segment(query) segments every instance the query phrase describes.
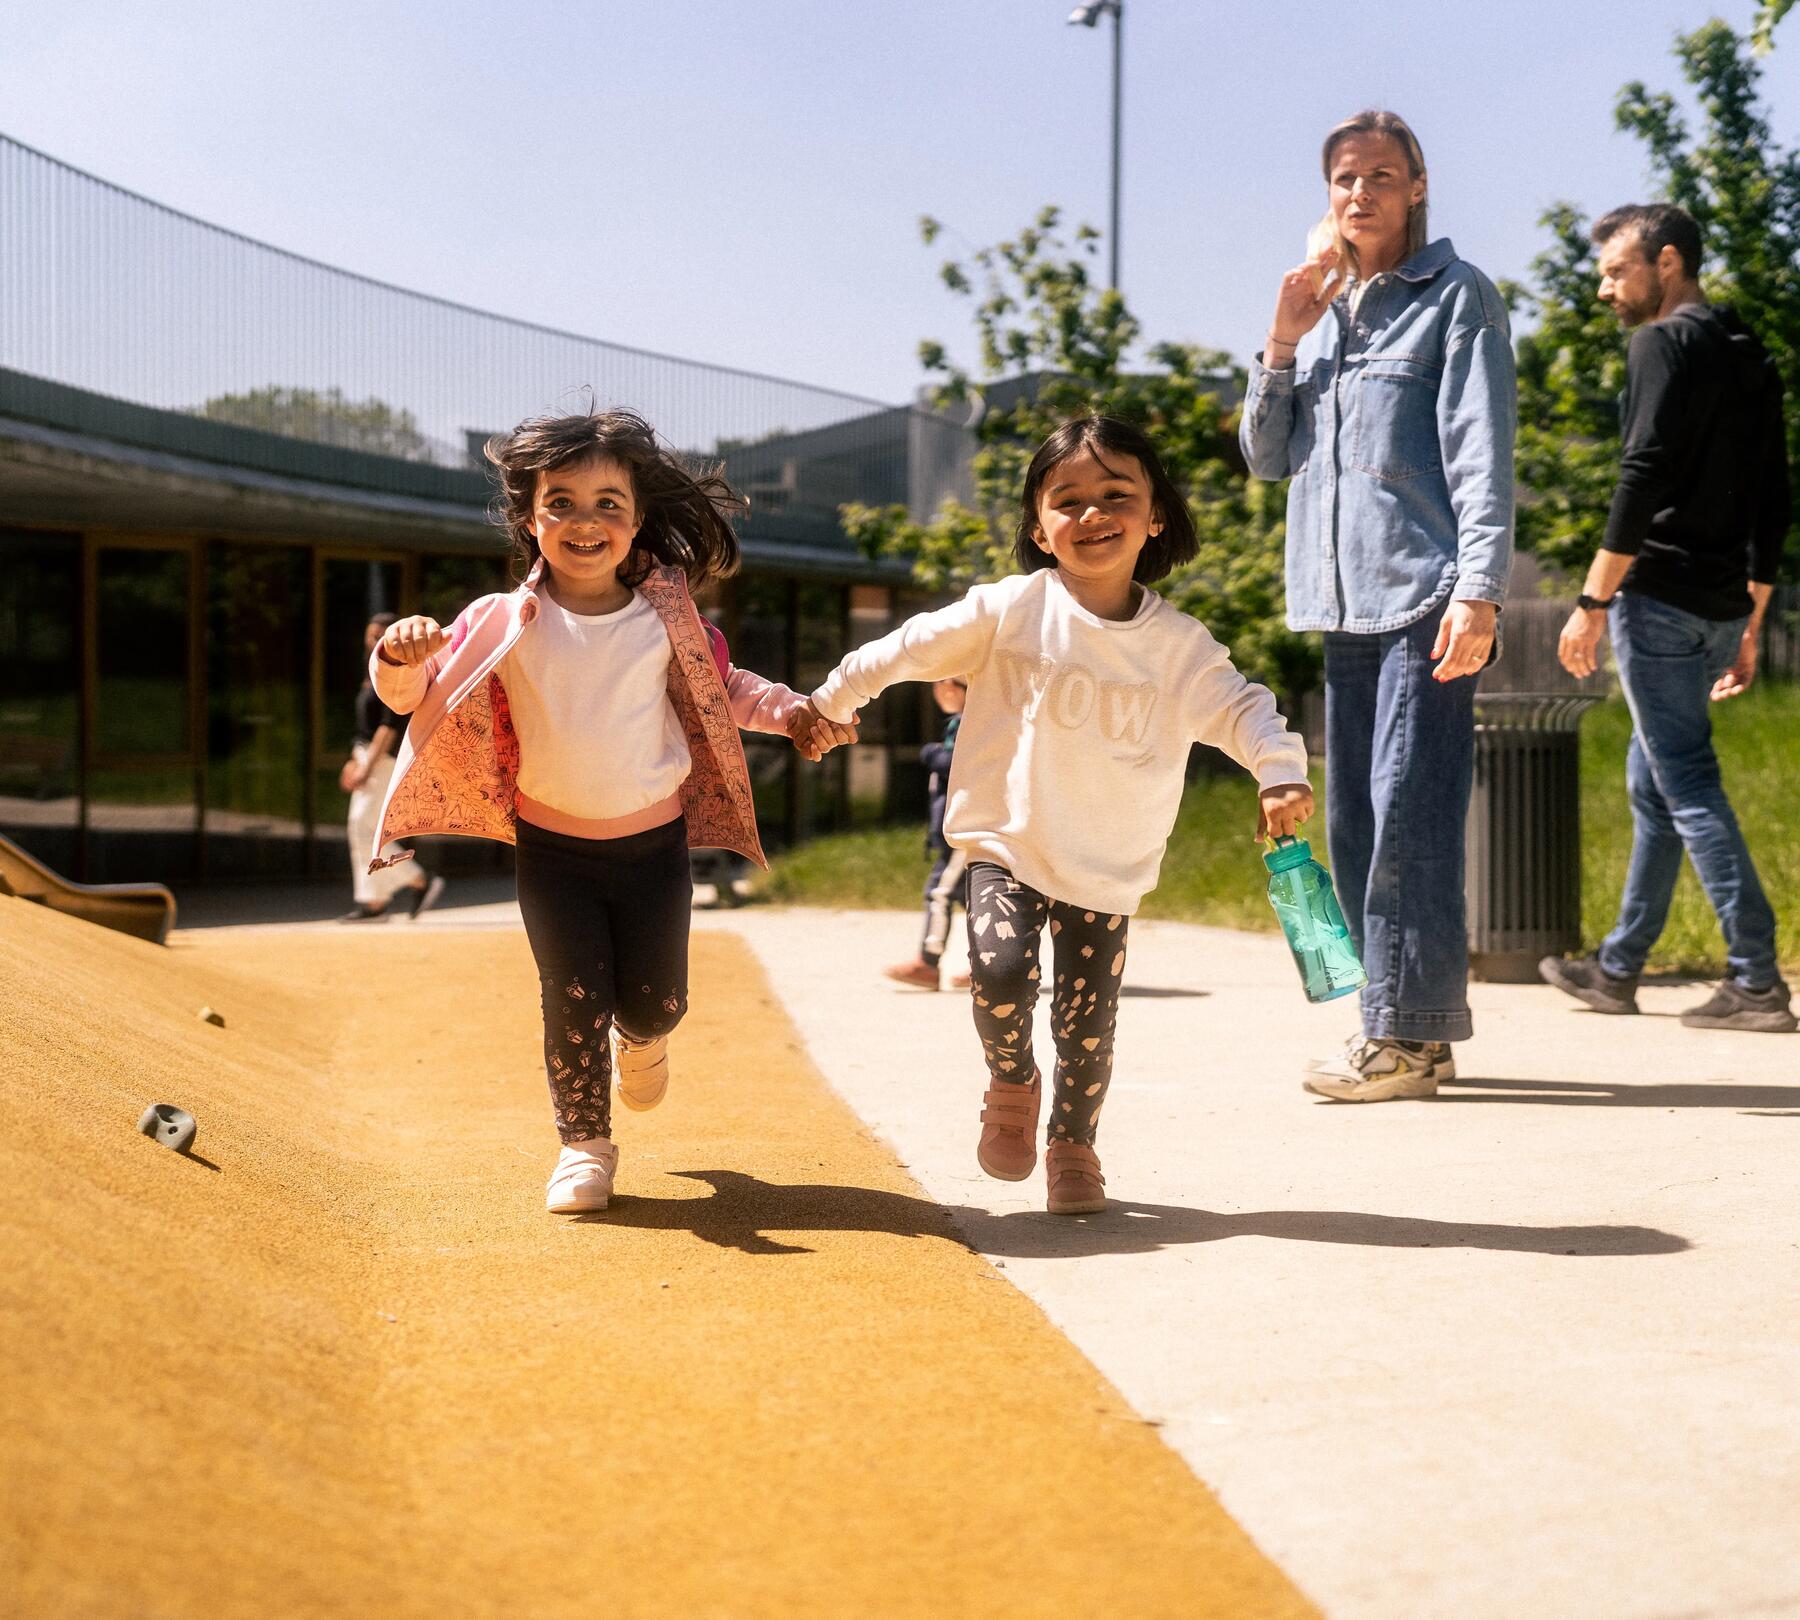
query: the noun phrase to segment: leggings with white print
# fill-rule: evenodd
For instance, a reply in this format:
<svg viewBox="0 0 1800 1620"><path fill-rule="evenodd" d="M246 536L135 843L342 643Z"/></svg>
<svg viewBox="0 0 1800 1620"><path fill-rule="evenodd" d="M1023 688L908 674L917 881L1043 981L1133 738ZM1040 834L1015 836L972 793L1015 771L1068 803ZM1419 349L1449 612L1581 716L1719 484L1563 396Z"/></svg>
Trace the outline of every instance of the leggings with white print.
<svg viewBox="0 0 1800 1620"><path fill-rule="evenodd" d="M610 1136L612 1066L608 1035L615 1019L622 1034L639 1043L666 1034L679 1023L687 1007L691 882L685 821L681 817L661 827L615 839L591 840L551 832L521 821L517 825L517 885L524 925L539 972L544 1022L544 1053L556 1127L563 1143Z"/></svg>
<svg viewBox="0 0 1800 1620"><path fill-rule="evenodd" d="M1114 1039L1125 957L1128 918L1121 914L1088 910L1046 897L997 864L978 860L969 864L967 908L975 1024L993 1081L1028 1083L1033 1075L1032 1023L1041 982L1041 933L1048 922L1055 968L1050 1025L1057 1055L1046 1139L1093 1145L1112 1070Z"/></svg>

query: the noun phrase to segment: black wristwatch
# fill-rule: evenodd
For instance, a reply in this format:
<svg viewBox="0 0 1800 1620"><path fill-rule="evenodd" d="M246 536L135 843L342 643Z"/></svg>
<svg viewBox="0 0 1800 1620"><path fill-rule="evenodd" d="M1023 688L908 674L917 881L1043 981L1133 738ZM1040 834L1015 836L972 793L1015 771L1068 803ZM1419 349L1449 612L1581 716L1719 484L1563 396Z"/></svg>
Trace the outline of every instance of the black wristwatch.
<svg viewBox="0 0 1800 1620"><path fill-rule="evenodd" d="M1615 599L1611 597L1603 600L1591 596L1584 592L1578 596L1576 605L1579 610L1607 612Z"/></svg>

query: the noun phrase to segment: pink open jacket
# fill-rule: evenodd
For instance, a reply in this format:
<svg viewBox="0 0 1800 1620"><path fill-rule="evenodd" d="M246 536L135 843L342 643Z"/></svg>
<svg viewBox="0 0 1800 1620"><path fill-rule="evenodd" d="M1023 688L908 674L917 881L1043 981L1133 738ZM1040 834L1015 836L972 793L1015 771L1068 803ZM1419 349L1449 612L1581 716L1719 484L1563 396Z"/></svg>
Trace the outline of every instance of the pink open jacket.
<svg viewBox="0 0 1800 1620"><path fill-rule="evenodd" d="M497 666L540 611L537 588L544 566L541 559L516 591L480 597L457 615L448 645L419 666L393 665L372 654L370 674L380 699L396 712L411 715L375 835L370 871L410 858L404 850L384 859L381 852L392 840L422 835L463 835L515 842L519 745ZM671 642L668 693L687 736L693 766L679 793L691 845L727 848L765 866L739 728L780 733L803 698L784 686L730 666L724 637L698 614L680 570L659 567L636 588L660 616Z"/></svg>

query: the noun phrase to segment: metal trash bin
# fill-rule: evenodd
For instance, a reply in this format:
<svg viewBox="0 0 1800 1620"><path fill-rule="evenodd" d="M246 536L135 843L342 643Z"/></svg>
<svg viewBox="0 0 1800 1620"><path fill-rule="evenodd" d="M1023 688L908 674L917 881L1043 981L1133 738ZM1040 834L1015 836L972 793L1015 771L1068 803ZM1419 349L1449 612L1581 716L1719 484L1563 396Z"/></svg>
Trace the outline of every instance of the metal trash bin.
<svg viewBox="0 0 1800 1620"><path fill-rule="evenodd" d="M1590 695L1495 694L1476 698L1474 783L1466 827L1466 892L1471 975L1480 980L1509 983L1538 982L1538 960L1580 947L1581 861L1579 771L1579 720L1601 698Z"/></svg>

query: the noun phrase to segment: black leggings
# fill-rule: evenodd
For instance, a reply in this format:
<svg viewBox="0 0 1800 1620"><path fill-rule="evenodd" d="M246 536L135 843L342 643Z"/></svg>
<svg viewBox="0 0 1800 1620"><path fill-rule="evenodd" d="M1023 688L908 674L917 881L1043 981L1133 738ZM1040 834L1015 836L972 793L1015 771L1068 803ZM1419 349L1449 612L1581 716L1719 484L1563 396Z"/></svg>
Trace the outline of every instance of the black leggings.
<svg viewBox="0 0 1800 1620"><path fill-rule="evenodd" d="M1056 977L1052 1002L1052 1033L1057 1055L1046 1139L1093 1145L1110 1078L1128 923L1124 914L1090 911L1048 898L993 862L977 861L969 864L967 909L975 1023L993 1081L1028 1083L1033 1073L1032 1023L1041 982L1041 932L1049 923Z"/></svg>
<svg viewBox="0 0 1800 1620"><path fill-rule="evenodd" d="M663 826L617 839L589 840L553 833L520 820L517 829L517 885L524 925L539 970L544 1020L544 1053L557 1130L564 1143L610 1135L611 1060L607 1031L616 1019L623 1034L641 1042L669 1032L679 1023L687 1007L691 882L685 821L680 818Z"/></svg>

